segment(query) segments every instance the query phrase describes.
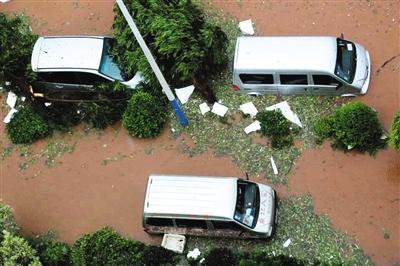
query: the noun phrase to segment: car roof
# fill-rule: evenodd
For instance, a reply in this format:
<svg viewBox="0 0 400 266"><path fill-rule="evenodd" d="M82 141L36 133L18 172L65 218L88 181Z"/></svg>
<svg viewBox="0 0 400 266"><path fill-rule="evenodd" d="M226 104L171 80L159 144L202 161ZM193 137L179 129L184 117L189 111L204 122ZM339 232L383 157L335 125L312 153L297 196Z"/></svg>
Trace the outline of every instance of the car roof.
<svg viewBox="0 0 400 266"><path fill-rule="evenodd" d="M205 218L205 217L228 220L232 220L234 213L236 203L237 187L237 182L238 178L232 177L210 177L188 176L166 175L150 175L148 181L146 196L144 204L144 214L148 217L180 217Z"/></svg>
<svg viewBox="0 0 400 266"><path fill-rule="evenodd" d="M31 63L33 71L41 72L42 71L48 71L54 69L58 70L63 69L86 69L97 70L99 69L102 53L104 40L105 36L47 36L43 37L39 37L34 46L32 54Z"/></svg>
<svg viewBox="0 0 400 266"><path fill-rule="evenodd" d="M335 67L337 52L337 48L336 37L326 36L307 37L305 36L284 36L282 37L240 37L237 39L235 55L234 70L240 70L240 72L254 70L258 71L263 70L278 71L299 72L303 70L333 73Z"/></svg>

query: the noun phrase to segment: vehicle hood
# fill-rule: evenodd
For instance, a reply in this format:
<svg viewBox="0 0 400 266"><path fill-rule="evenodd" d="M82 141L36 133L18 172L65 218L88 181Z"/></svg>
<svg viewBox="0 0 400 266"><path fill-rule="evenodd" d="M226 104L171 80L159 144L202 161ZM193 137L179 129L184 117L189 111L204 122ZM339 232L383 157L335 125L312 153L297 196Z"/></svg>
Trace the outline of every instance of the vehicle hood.
<svg viewBox="0 0 400 266"><path fill-rule="evenodd" d="M259 184L260 196L260 205L258 218L256 226L253 230L259 233L268 234L270 233L273 226L274 212L273 208L275 203L274 194L273 190L268 186Z"/></svg>
<svg viewBox="0 0 400 266"><path fill-rule="evenodd" d="M364 85L369 79L370 67L369 56L367 50L362 46L358 44L355 44L356 47L357 59L356 71L352 85L357 88L362 89Z"/></svg>

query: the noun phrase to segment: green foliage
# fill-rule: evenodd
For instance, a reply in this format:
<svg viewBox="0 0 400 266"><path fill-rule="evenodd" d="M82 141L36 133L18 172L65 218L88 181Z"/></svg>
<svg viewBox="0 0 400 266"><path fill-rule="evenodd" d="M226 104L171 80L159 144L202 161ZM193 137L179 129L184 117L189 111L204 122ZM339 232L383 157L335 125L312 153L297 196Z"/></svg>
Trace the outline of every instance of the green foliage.
<svg viewBox="0 0 400 266"><path fill-rule="evenodd" d="M11 17L6 16L4 13L0 13L0 59L0 81L11 81L12 86L11 88L15 93L20 94L21 90L20 86L25 82L25 76L32 76L29 63L30 63L31 55L34 43L38 37L32 33L28 18L22 15L19 15Z"/></svg>
<svg viewBox="0 0 400 266"><path fill-rule="evenodd" d="M261 123L261 134L270 138L271 140L271 145L273 148L280 149L292 145L293 141L293 137L291 127L291 123L284 117L280 111L275 110L273 111L263 111L258 113L256 117Z"/></svg>
<svg viewBox="0 0 400 266"><path fill-rule="evenodd" d="M104 228L94 233L85 235L76 241L72 249L71 258L72 256L72 264L81 266L98 265L108 265L110 266L117 265L121 266L126 265L137 265L142 262L144 245L142 243L130 240L121 236L116 232L109 228Z"/></svg>
<svg viewBox="0 0 400 266"><path fill-rule="evenodd" d="M38 266L42 265L40 262L35 250L31 247L25 239L21 237L13 235L9 232L3 229L3 240L0 246L0 265L11 266L23 265L32 266Z"/></svg>
<svg viewBox="0 0 400 266"><path fill-rule="evenodd" d="M175 256L175 253L174 253L159 246L146 246L144 250L143 259L143 264L147 266L155 266L164 265L170 263L172 263Z"/></svg>
<svg viewBox="0 0 400 266"><path fill-rule="evenodd" d="M334 132L334 122L333 117L322 117L314 123L314 129L316 136L316 143L318 144L322 144L324 140L329 138L333 136Z"/></svg>
<svg viewBox="0 0 400 266"><path fill-rule="evenodd" d="M31 245L37 252L41 262L45 265L52 266L67 266L71 265L70 252L70 247L65 243L56 241L54 233L50 232L43 236L38 236L29 240Z"/></svg>
<svg viewBox="0 0 400 266"><path fill-rule="evenodd" d="M237 264L237 260L236 256L232 251L231 249L225 248L213 248L213 249L209 251L205 259L205 265L208 266L230 266L235 265Z"/></svg>
<svg viewBox="0 0 400 266"><path fill-rule="evenodd" d="M130 135L142 138L155 137L160 133L163 126L166 121L168 114L165 108L159 105L154 97L150 93L139 91L134 94L130 100L129 100L127 108L123 114L123 118L122 123L124 127Z"/></svg>
<svg viewBox="0 0 400 266"><path fill-rule="evenodd" d="M378 118L377 112L368 106L360 102L350 102L339 107L335 112L332 118L325 118L326 121L324 121L317 123L315 128L317 135L317 142L319 138L322 142L324 138L332 138L333 140L332 147L345 150L354 149L363 152L367 152L371 154L376 154L377 150L385 146L386 142L382 137L384 133Z"/></svg>
<svg viewBox="0 0 400 266"><path fill-rule="evenodd" d="M0 203L0 232L4 232L2 231L5 230L11 233L11 234L15 234L18 230L18 228L16 224L14 219L13 212L10 206ZM0 234L0 243L2 239L2 234Z"/></svg>
<svg viewBox="0 0 400 266"><path fill-rule="evenodd" d="M263 251L256 250L249 253L246 253L242 254L241 258L239 261L239 266L279 266L283 265L288 266L301 266L306 265L305 263L300 261L293 257L282 255L274 256L274 255L264 251ZM316 266L319 263L315 263Z"/></svg>
<svg viewBox="0 0 400 266"><path fill-rule="evenodd" d="M209 80L212 75L220 71L227 61L226 49L227 39L226 34L218 27L206 21L201 10L189 0L181 1L155 0L133 0L125 2L128 9L158 64L168 83L175 87L179 87L196 79L203 81L201 77L205 77ZM158 83L148 63L118 7L114 7L115 16L113 27L116 41L111 51L115 60L123 69L125 76L132 76L137 70L154 86ZM206 86L199 86L200 91L210 89Z"/></svg>
<svg viewBox="0 0 400 266"><path fill-rule="evenodd" d="M39 115L35 113L31 107L24 107L18 111L7 125L6 127L8 135L12 142L17 144L22 143L31 143L38 139L42 138L48 135L49 131L48 125L46 123Z"/></svg>
<svg viewBox="0 0 400 266"><path fill-rule="evenodd" d="M390 130L389 143L392 148L399 151L400 149L400 111L398 111L395 115L395 116L391 125Z"/></svg>

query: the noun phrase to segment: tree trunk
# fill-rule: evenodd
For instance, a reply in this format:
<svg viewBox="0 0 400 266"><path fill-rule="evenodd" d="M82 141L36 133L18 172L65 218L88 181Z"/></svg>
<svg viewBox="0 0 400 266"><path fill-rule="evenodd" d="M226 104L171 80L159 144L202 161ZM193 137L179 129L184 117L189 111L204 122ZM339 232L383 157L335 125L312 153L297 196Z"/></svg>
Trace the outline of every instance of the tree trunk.
<svg viewBox="0 0 400 266"><path fill-rule="evenodd" d="M193 84L198 90L198 91L205 100L210 104L212 104L217 101L217 99L213 91L210 87L206 78L206 77L199 73L195 75L193 79Z"/></svg>

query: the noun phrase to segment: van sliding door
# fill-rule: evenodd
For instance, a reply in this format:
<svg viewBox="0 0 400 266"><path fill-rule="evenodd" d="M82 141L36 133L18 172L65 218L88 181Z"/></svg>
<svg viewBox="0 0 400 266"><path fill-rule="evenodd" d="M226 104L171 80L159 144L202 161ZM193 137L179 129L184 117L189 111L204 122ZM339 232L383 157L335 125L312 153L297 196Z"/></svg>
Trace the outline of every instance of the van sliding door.
<svg viewBox="0 0 400 266"><path fill-rule="evenodd" d="M278 90L279 94L284 95L303 95L312 94L309 90L307 76L306 74L281 74L279 75L280 81L280 85L278 85Z"/></svg>

